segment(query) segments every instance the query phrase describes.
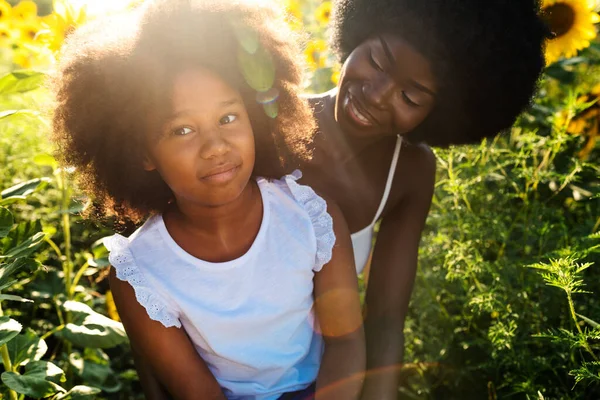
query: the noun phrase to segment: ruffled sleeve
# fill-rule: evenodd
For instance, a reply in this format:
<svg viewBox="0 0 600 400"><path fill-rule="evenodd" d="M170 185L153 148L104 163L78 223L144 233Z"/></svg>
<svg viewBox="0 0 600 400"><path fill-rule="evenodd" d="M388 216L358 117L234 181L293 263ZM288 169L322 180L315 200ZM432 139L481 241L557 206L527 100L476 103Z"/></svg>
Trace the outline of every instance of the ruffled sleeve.
<svg viewBox="0 0 600 400"><path fill-rule="evenodd" d="M292 194L300 205L305 209L309 216L313 226L316 238L317 248L315 263L313 269L316 273L321 270L323 266L331 260L333 247L336 239L333 229L333 222L331 217L327 211L327 204L325 200L316 194L312 188L308 186L298 184L296 181L302 177L301 171L297 170L291 174L286 176L285 180Z"/></svg>
<svg viewBox="0 0 600 400"><path fill-rule="evenodd" d="M176 313L148 282L142 271L136 264L135 260L130 248L130 243L128 239L118 234L103 239L105 247L109 250L109 262L115 268L117 278L128 283L133 287L137 300L146 310L150 318L161 323L166 327L182 327Z"/></svg>

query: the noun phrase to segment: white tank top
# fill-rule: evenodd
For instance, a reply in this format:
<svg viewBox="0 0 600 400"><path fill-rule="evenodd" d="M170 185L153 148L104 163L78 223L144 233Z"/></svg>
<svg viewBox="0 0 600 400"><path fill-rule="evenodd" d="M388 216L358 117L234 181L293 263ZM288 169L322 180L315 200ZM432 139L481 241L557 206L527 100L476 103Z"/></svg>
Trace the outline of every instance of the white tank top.
<svg viewBox="0 0 600 400"><path fill-rule="evenodd" d="M351 235L357 273L361 273L365 266L369 258L371 252L374 229L375 224L380 217L384 209L390 193L400 151L402 142L402 137L398 135L394 152L385 188L380 205L372 222L367 226Z"/></svg>

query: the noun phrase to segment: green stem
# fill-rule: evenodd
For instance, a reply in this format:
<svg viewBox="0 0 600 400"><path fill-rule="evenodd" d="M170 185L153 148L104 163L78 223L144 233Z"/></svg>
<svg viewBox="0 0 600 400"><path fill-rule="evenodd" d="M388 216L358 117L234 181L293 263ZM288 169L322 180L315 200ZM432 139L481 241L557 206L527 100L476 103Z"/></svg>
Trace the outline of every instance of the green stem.
<svg viewBox="0 0 600 400"><path fill-rule="evenodd" d="M59 248L54 241L52 241L49 237L45 236L45 240L52 248L60 259L62 258L62 253Z"/></svg>
<svg viewBox="0 0 600 400"><path fill-rule="evenodd" d="M57 332L60 331L65 328L65 325L59 325L42 336L41 339L44 340L46 339Z"/></svg>
<svg viewBox="0 0 600 400"><path fill-rule="evenodd" d="M5 343L0 347L0 351L2 358L5 371L13 371L13 367L8 350L7 344ZM18 400L18 397L16 392L11 389L9 389L9 393L10 397L11 400ZM0 316L4 315L0 304Z"/></svg>
<svg viewBox="0 0 600 400"><path fill-rule="evenodd" d="M66 289L70 301L72 292L71 288L72 284L71 274L72 275L71 248L70 223L70 219L68 214L63 210L62 222L64 235L65 247L65 259L63 265L64 276Z"/></svg>
<svg viewBox="0 0 600 400"><path fill-rule="evenodd" d="M89 262L86 262L79 270L73 280L72 286L71 289L73 293L70 293L70 298L73 298L75 287L76 287L79 281L89 266Z"/></svg>
<svg viewBox="0 0 600 400"><path fill-rule="evenodd" d="M578 323L574 306L570 290L566 291L570 311L572 318L579 333L583 341L583 345L585 349L592 357L595 361L599 361L598 357L597 357L589 346L581 328Z"/></svg>
<svg viewBox="0 0 600 400"><path fill-rule="evenodd" d="M54 298L54 302L56 309L58 318L61 324L64 325L65 323L64 316L63 318L62 312L59 305L58 304L56 297Z"/></svg>
<svg viewBox="0 0 600 400"><path fill-rule="evenodd" d="M65 248L63 266L65 288L67 296L67 300L72 300L73 291L72 288L72 266L71 241L70 219L69 210L70 200L71 200L69 187L68 186L68 178L63 168L61 169L59 174L57 174L57 179L58 185L61 191L61 203L60 207L62 223L64 246ZM61 324L65 325L71 322L71 313L66 310L64 321L61 321ZM65 343L65 349L67 354L71 354L72 348L71 342L67 341ZM70 378L70 369L65 371L68 378Z"/></svg>

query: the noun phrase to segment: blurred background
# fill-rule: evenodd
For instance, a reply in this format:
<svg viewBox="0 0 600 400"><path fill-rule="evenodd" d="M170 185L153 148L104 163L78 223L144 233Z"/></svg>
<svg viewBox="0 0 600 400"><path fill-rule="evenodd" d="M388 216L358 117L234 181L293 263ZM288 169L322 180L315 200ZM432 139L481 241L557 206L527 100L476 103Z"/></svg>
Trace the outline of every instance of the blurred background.
<svg viewBox="0 0 600 400"><path fill-rule="evenodd" d="M420 250L420 265L405 331L405 360L399 392L404 399L600 399L600 390L600 169L597 140L600 117L600 43L596 37L598 4L589 0L543 0L545 15L557 37L547 44L548 65L532 109L520 117L511 131L481 145L437 150L438 178L433 204ZM43 84L53 67L65 37L80 25L98 16L137 6L142 1L96 0L0 1L0 350L3 368L0 390L3 399L143 399L127 343L108 287L106 251L98 240L111 233L111 227L98 227L78 215L89 202L73 185L73 170L59 168L51 154L49 112L51 99ZM284 0L289 22L305 39L307 92L322 92L335 86L340 69L327 44L331 2L316 0Z"/></svg>

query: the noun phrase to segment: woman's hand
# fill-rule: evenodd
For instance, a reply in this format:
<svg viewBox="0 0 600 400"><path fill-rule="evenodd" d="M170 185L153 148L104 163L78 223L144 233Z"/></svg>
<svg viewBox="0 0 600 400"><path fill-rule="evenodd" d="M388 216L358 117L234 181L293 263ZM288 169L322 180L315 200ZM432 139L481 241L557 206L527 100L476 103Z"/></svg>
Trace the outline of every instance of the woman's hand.
<svg viewBox="0 0 600 400"><path fill-rule="evenodd" d="M109 278L111 288L117 308L132 345L146 367L150 367L158 379L167 389L174 399L183 400L195 400L199 399L216 400L226 400L218 383L202 359L198 354L194 346L183 329L173 327L167 328L160 323L150 319L145 309L137 301L133 288L126 282L121 281L116 276L112 267Z"/></svg>
<svg viewBox="0 0 600 400"><path fill-rule="evenodd" d="M316 400L331 399L350 400L359 398L364 378L365 360L365 341L356 272L349 231L341 212L335 203L328 201L328 211L332 218L336 240L331 259L314 278L314 293L316 314L325 344L325 349L317 380Z"/></svg>

